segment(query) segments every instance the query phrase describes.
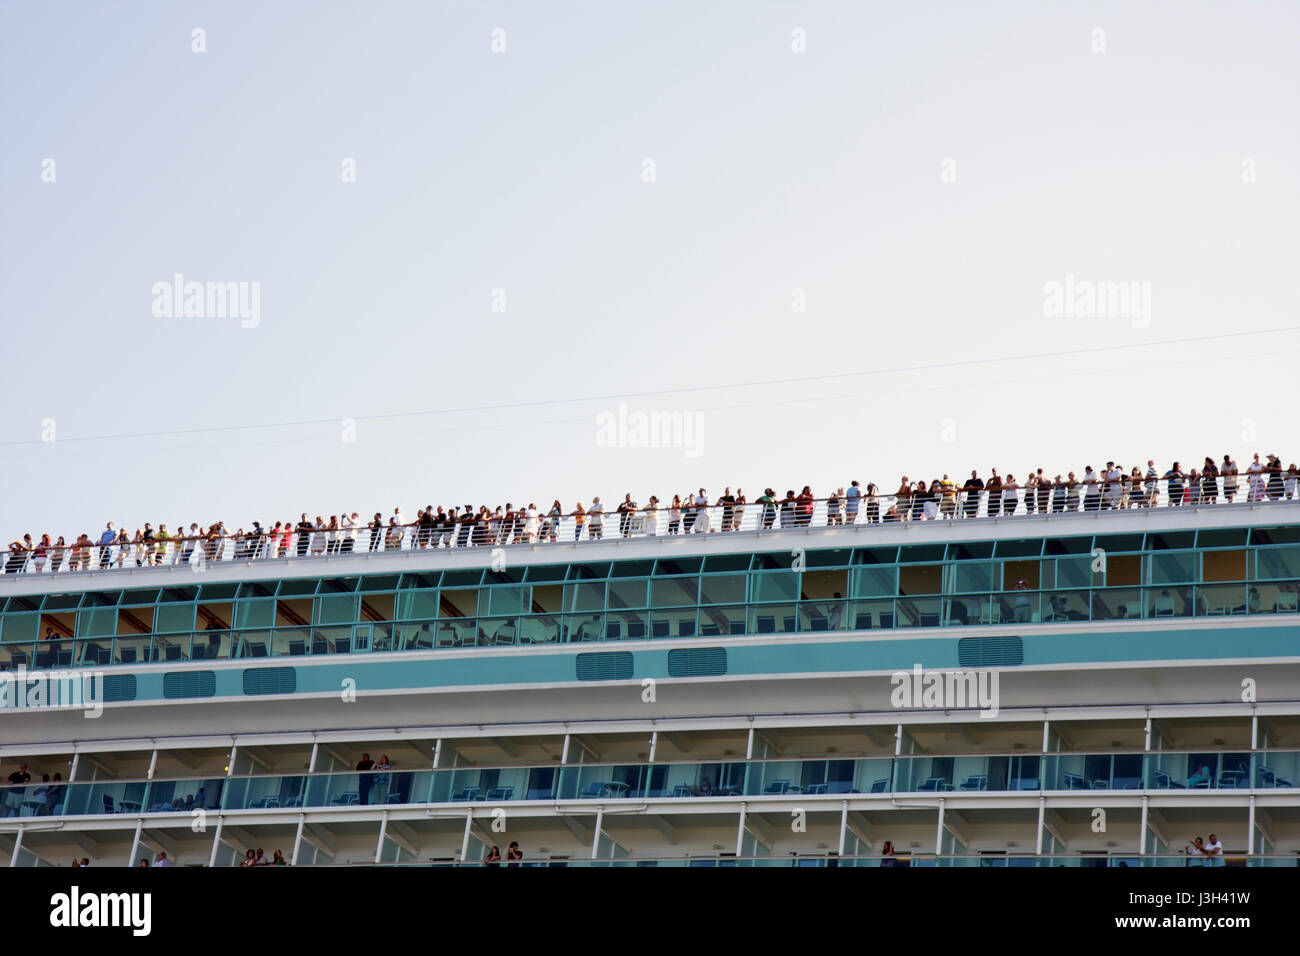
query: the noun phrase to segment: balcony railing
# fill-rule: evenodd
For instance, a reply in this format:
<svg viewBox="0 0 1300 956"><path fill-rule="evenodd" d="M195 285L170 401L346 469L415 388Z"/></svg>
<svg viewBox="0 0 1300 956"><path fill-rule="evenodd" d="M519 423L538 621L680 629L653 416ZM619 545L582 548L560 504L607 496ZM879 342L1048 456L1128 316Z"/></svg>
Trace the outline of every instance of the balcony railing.
<svg viewBox="0 0 1300 956"><path fill-rule="evenodd" d="M99 543L89 540L11 548L3 563L7 574L44 574L182 565L200 568L208 563L327 557L406 550L496 547L694 534L769 533L812 527L844 527L933 520L1000 521L1035 515L1046 518L1174 507L1243 509L1300 499L1297 479L1287 478L1269 493L1248 491L1245 480L1231 503L1220 493L1210 497L1188 483L1155 482L1154 493L1133 491L1105 484L1006 489L995 493L954 490L927 494L792 499L674 508L662 504L619 511L617 504L602 512L527 515L521 512L514 519L486 514L457 516L454 522L425 527L416 522L393 526L297 530L283 528Z"/></svg>

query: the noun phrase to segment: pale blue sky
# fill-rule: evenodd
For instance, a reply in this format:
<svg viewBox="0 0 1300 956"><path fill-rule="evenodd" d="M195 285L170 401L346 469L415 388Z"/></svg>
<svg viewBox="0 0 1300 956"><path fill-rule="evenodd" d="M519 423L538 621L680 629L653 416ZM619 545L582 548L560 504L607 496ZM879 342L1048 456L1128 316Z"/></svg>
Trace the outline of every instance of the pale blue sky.
<svg viewBox="0 0 1300 956"><path fill-rule="evenodd" d="M1175 339L1298 326L1300 9L1295 3L398 3L0 3L0 251L6 365L0 413L0 535L95 533L104 523L248 522L446 504L664 497L693 488L831 486L969 471L1078 470L1111 458L1130 464L1266 451L1300 459L1300 331L1139 348ZM629 394L820 376L827 380L624 398L633 411L680 410L700 416L701 450L601 447L595 417ZM260 282L260 325L218 318L155 318L150 288L180 272L190 280ZM1151 320L1044 318L1044 283L1078 279L1150 282ZM1101 346L1118 351L1031 359L1013 357ZM887 374L858 373L972 360L979 364ZM341 182L343 159L356 159L357 182ZM193 28L206 30L206 53L191 51ZM56 160L56 182L41 182L43 159ZM793 289L806 291L807 312L792 312ZM357 420L356 442L339 440L347 418ZM493 289L506 291L506 312L491 311ZM806 53L791 50L794 29L806 30ZM495 28L505 30L506 53L491 52Z"/></svg>

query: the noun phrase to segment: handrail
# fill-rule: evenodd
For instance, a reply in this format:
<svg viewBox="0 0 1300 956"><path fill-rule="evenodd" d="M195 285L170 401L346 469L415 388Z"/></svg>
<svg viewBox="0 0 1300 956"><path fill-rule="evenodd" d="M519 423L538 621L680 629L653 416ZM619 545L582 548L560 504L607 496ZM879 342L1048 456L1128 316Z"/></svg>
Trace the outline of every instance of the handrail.
<svg viewBox="0 0 1300 956"><path fill-rule="evenodd" d="M1188 476L1163 477L1086 475L1084 479L1047 480L1020 485L1011 478L992 487L965 488L941 478L932 484L904 482L895 493L882 495L871 484L857 496L837 493L824 498L789 491L783 499L766 495L750 500L741 492L734 501L706 499L706 505L626 502L598 510L528 509L454 509L408 522L376 515L369 523L299 522L229 532L223 522L177 535L140 532L129 538L123 531L111 542L82 535L74 542L25 539L11 543L3 564L4 573L56 573L249 560L417 550L591 541L609 537L638 538L700 533L765 532L791 528L831 527L931 520L975 520L1033 515L1049 518L1080 513L1175 507L1227 507L1300 499L1300 471L1244 473L1231 491L1218 476L1193 482Z"/></svg>

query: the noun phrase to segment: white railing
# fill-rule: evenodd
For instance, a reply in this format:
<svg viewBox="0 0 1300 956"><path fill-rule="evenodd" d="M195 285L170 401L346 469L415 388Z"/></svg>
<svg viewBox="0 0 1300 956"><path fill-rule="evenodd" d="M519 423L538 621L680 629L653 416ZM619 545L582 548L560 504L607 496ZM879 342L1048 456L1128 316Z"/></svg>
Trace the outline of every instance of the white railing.
<svg viewBox="0 0 1300 956"><path fill-rule="evenodd" d="M614 505L604 509L505 512L500 509L435 515L433 524L378 518L358 527L326 525L242 529L231 534L222 524L177 535L164 532L95 541L84 535L76 542L32 543L29 538L11 544L2 569L8 574L58 573L285 557L305 557L435 548L483 547L704 533L762 532L793 528L860 525L931 520L977 520L1032 515L1049 517L1079 513L1189 506L1229 507L1267 501L1300 500L1300 476L1290 472L1269 475L1241 475L1235 489L1221 480L1192 482L1186 478L1098 480L1027 485L1012 484L970 491L936 481L937 490L919 485L882 496L871 486L859 496L812 497L808 494L746 500L742 493L734 502Z"/></svg>

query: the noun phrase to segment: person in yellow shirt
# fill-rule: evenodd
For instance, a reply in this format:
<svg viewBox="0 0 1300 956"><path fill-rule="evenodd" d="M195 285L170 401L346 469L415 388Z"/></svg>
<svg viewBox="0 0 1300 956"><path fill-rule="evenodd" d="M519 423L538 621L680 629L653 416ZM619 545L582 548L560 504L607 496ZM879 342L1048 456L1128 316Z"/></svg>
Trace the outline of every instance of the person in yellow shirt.
<svg viewBox="0 0 1300 956"><path fill-rule="evenodd" d="M941 513L946 517L955 517L957 486L948 474L944 474L940 482L940 492L941 496L940 507Z"/></svg>

